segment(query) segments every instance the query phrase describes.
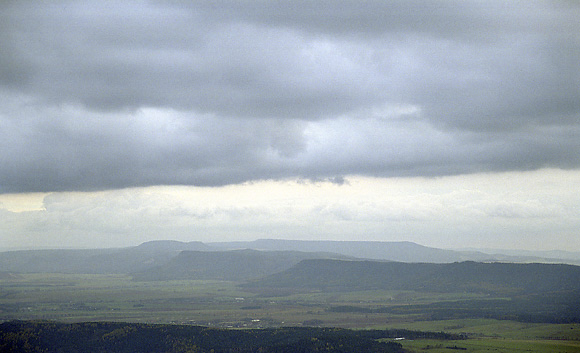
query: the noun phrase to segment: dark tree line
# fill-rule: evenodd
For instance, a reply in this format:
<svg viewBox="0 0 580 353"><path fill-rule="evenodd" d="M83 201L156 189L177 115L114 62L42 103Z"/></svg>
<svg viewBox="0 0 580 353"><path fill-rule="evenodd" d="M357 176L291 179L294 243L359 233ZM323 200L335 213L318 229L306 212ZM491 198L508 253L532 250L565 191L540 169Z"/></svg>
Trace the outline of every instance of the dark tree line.
<svg viewBox="0 0 580 353"><path fill-rule="evenodd" d="M277 353L326 352L403 352L402 346L397 342L378 339L398 337L404 334L408 335L419 334L405 330L382 330L360 331L332 328L291 328L239 330L211 328L196 326L99 322L70 324L49 322L11 321L0 324L0 352L73 352L77 353L134 352L211 352L216 353L273 352Z"/></svg>

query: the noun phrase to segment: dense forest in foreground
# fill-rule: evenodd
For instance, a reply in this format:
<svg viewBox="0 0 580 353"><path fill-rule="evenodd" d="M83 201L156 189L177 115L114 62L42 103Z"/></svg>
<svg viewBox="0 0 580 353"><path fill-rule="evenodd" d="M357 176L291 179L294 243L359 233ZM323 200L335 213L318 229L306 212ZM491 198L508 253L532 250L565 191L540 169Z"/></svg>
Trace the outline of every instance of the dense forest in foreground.
<svg viewBox="0 0 580 353"><path fill-rule="evenodd" d="M62 323L12 321L0 324L0 351L13 353L24 352L89 352L93 353L106 352L215 352L264 352L290 353L309 352L403 352L402 345L392 340L396 338L426 338L443 340L462 339L458 335L430 332L421 332L406 330L351 330L332 328L295 327L291 328L237 330L227 329L219 329L196 326L99 322L66 324Z"/></svg>

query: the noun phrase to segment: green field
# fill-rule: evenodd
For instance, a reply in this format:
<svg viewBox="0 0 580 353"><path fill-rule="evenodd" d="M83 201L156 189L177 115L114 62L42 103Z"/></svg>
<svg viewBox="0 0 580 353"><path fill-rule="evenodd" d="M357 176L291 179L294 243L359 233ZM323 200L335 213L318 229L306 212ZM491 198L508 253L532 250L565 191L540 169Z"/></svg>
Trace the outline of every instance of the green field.
<svg viewBox="0 0 580 353"><path fill-rule="evenodd" d="M379 310L396 306L410 307L433 303L487 298L486 296L467 293L423 293L408 291L383 291L337 292L278 290L244 290L234 282L189 280L175 281L139 282L126 275L32 274L20 274L17 278L0 280L0 320L48 320L65 322L110 321L203 325L212 327L257 328L291 326L320 326L365 329L403 328L414 330L463 334L469 339L458 341L408 340L399 341L410 351L423 352L451 352L455 351L478 352L580 352L580 324L525 323L505 320L479 319L432 320L420 310L400 314ZM342 306L375 310L370 312L352 310L344 312L330 309Z"/></svg>
<svg viewBox="0 0 580 353"><path fill-rule="evenodd" d="M333 306L345 305L378 308L396 305L419 304L449 300L478 298L472 294L432 294L403 291L326 292L307 292L263 290L258 292L243 290L234 282L189 280L141 282L133 281L130 276L120 275L37 274L22 274L19 279L0 281L0 320L16 319L27 320L39 319L69 322L94 320L166 323L193 323L214 326L267 326L300 325L313 322L320 325L353 328L365 328L394 323L412 322L423 318L421 313L401 315L385 313L333 312L327 309Z"/></svg>
<svg viewBox="0 0 580 353"><path fill-rule="evenodd" d="M563 353L574 353L580 351L580 342L566 341L542 340L514 340L486 338L455 341L418 340L414 341L401 341L403 347L413 352L428 352L432 353L447 352L456 352L460 351L464 352L481 353L485 352L508 353L514 352Z"/></svg>

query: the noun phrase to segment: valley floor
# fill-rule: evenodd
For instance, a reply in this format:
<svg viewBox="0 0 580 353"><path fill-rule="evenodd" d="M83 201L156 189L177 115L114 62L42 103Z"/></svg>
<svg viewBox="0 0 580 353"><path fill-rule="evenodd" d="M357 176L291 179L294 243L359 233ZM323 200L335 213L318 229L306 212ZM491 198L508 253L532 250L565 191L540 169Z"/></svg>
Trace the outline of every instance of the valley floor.
<svg viewBox="0 0 580 353"><path fill-rule="evenodd" d="M428 339L398 340L407 351L424 352L558 352L580 352L580 323L547 323L463 317L433 320L432 306L487 301L494 303L508 298L491 298L486 295L463 293L425 293L409 291L385 291L335 292L284 290L255 290L239 287L236 282L218 281L174 281L138 282L125 275L33 274L21 274L13 278L0 280L0 320L48 320L58 322L121 322L192 325L222 328L336 327L355 329L401 329L458 334L469 339L456 341L440 341Z"/></svg>

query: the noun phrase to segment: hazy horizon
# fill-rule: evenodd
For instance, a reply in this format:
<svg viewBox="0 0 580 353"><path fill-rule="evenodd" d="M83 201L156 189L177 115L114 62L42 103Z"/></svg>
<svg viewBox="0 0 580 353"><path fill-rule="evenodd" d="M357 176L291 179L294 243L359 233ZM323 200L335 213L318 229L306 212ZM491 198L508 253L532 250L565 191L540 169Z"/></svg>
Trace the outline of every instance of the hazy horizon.
<svg viewBox="0 0 580 353"><path fill-rule="evenodd" d="M515 255L544 256L549 259L548 254L552 253L563 255L568 254L573 256L568 259L573 259L576 255L580 255L580 251L560 249L555 248L551 249L501 248L475 247L444 247L430 246L407 240L394 240L390 241L380 240L327 239L316 239L270 238L255 238L253 239L239 239L204 241L193 239L188 240L186 239L179 240L173 239L150 239L127 245L116 245L105 244L94 246L68 245L54 246L49 245L39 246L30 246L0 247L0 252L24 251L47 250L93 250L126 249L131 248L150 243L175 242L184 244L191 243L200 243L210 246L219 246L214 250L219 250L224 244L239 243L246 243L250 244L254 242L265 241L269 241L312 242L322 243L327 242L331 243L338 242L384 243L389 244L410 243L429 248L462 252L470 252L474 251L492 255ZM269 251L265 249L254 248L257 250ZM231 248L223 248L227 250Z"/></svg>

